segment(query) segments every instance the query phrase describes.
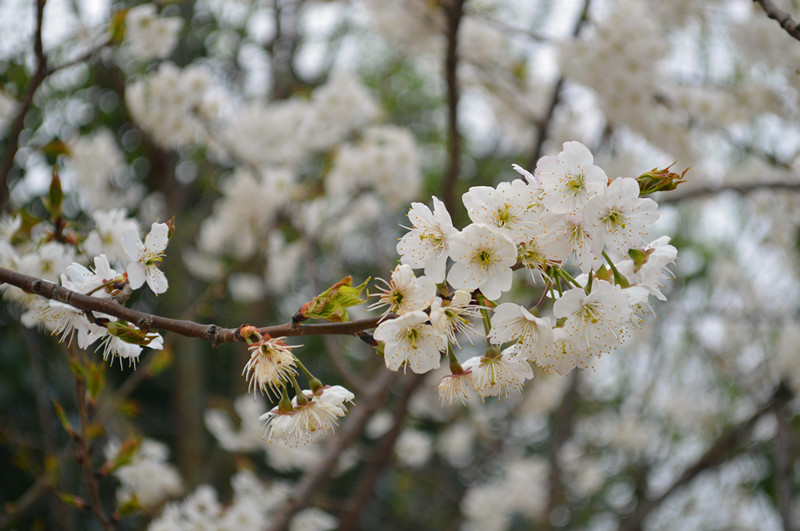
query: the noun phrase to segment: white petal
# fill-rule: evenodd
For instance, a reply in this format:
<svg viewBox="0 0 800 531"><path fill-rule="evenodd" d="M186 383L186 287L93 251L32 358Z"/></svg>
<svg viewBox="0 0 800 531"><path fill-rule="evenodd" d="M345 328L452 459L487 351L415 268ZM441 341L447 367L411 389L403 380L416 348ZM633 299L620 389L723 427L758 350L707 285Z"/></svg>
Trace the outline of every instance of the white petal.
<svg viewBox="0 0 800 531"><path fill-rule="evenodd" d="M145 248L140 239L136 231L132 229L124 231L121 238L121 242L125 252L131 260L138 262L143 254Z"/></svg>
<svg viewBox="0 0 800 531"><path fill-rule="evenodd" d="M149 250L147 251L161 253L166 249L169 237L169 229L166 223L153 223L150 232L146 237L144 246Z"/></svg>
<svg viewBox="0 0 800 531"><path fill-rule="evenodd" d="M148 285L155 294L161 294L167 291L168 287L168 282L165 274L156 267L148 267L146 270L146 278Z"/></svg>

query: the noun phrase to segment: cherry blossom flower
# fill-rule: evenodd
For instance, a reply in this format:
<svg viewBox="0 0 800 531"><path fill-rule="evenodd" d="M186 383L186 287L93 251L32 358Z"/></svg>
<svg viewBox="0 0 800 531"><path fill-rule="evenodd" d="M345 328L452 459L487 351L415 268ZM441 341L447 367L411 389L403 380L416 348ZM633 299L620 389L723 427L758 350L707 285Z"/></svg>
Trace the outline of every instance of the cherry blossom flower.
<svg viewBox="0 0 800 531"><path fill-rule="evenodd" d="M123 359L127 359L130 366L135 366L143 349L139 345L127 342L115 335L109 333L104 336L101 341L96 350L101 350L103 355L103 359L112 363L115 356L119 358L121 369ZM159 350L163 349L163 337L156 333L148 333L145 335L149 338L149 342L145 346L150 348Z"/></svg>
<svg viewBox="0 0 800 531"><path fill-rule="evenodd" d="M472 222L485 224L494 228L505 234L515 241L528 240L537 228L540 209L536 208L539 190L518 179L510 182L502 182L495 188L484 186L472 187L463 195L462 199Z"/></svg>
<svg viewBox="0 0 800 531"><path fill-rule="evenodd" d="M592 233L591 229L582 216L574 214L565 214L559 215L547 213L542 216L542 223L545 227L540 239L548 251L554 254L549 258L564 260L568 259L574 249L578 265L583 272L587 273L593 269L598 269L603 263L602 258L602 251L605 244L602 234Z"/></svg>
<svg viewBox="0 0 800 531"><path fill-rule="evenodd" d="M404 364L410 367L412 371L419 374L427 372L440 366L441 357L440 352L447 348L447 337L434 327L427 323L429 316L422 311L414 311L405 314L395 319L381 323L375 331L373 336L376 340L385 342L384 353L384 358L387 368L396 371Z"/></svg>
<svg viewBox="0 0 800 531"><path fill-rule="evenodd" d="M636 179L618 177L609 185L605 191L589 199L584 206L583 215L590 226L592 234L600 234L606 244L617 252L623 254L631 248L645 243L643 236L645 226L656 221L659 217L658 206L651 198L639 198L639 187Z"/></svg>
<svg viewBox="0 0 800 531"><path fill-rule="evenodd" d="M677 249L669 243L671 239L667 236L663 236L650 243L643 251L645 255L644 261L637 270L632 260L626 260L617 265L620 271L628 280L645 289L662 302L667 300L662 291L664 279L674 276L667 267L677 259Z"/></svg>
<svg viewBox="0 0 800 531"><path fill-rule="evenodd" d="M589 198L604 191L607 185L608 179L604 171L593 163L593 156L588 148L579 142L571 141L563 143L563 150L556 156L545 156L538 161L535 171L535 179L540 182L543 190L542 200L546 208L550 211L557 214L578 213Z"/></svg>
<svg viewBox="0 0 800 531"><path fill-rule="evenodd" d="M535 359L538 353L542 352L553 341L551 320L547 317L543 318L536 317L523 307L513 303L502 303L495 308L491 323L492 327L488 337L493 344L499 345L511 341L516 341L516 351L518 355L530 359Z"/></svg>
<svg viewBox="0 0 800 531"><path fill-rule="evenodd" d="M452 238L451 249L451 256L455 262L448 274L448 281L454 288L472 290L479 288L488 299L495 300L500 297L501 293L510 289L512 281L512 266L516 263L517 250L510 238L487 225L479 224L471 224Z"/></svg>
<svg viewBox="0 0 800 531"><path fill-rule="evenodd" d="M303 404L299 404L296 396L292 401L291 411L281 411L280 404L259 418L265 422L265 431L264 435L268 442L280 441L289 446L305 445L316 440L325 435L333 432L338 424L337 419L347 412L344 402L351 401L355 395L340 386L334 386L329 388L324 388L315 394L310 391L302 391L307 400Z"/></svg>
<svg viewBox="0 0 800 531"><path fill-rule="evenodd" d="M554 371L561 375L567 375L574 367L589 368L594 358L594 354L573 340L570 332L564 328L553 328L553 341L545 345L544 352L537 352L534 359L535 363L544 369Z"/></svg>
<svg viewBox="0 0 800 531"><path fill-rule="evenodd" d="M567 291L554 303L553 312L557 318L567 318L563 328L580 348L585 348L597 354L611 350L621 343L625 332L625 326L630 322L631 312L629 300L619 287L602 280L595 280L590 294L586 294L583 288L574 288Z"/></svg>
<svg viewBox="0 0 800 531"><path fill-rule="evenodd" d="M475 390L481 397L505 395L507 397L512 389L520 392L525 380L533 379L533 372L529 362L517 354L513 347L500 353L495 349L491 354L480 357L473 357L462 364L463 370L472 372L472 383Z"/></svg>
<svg viewBox="0 0 800 531"><path fill-rule="evenodd" d="M73 287L68 289L84 294L90 294L93 296L104 298L110 297L112 290L110 286L105 286L108 282L118 278L117 272L111 268L106 255L102 254L94 258L95 267L93 271L76 262L73 263L66 268L66 274Z"/></svg>
<svg viewBox="0 0 800 531"><path fill-rule="evenodd" d="M288 380L290 376L297 373L295 359L290 350L296 346L286 345L282 338L272 338L268 335L264 335L261 339L248 347L250 351L250 357L241 374L246 375L246 379L249 383L249 389L255 394L258 389L267 396L271 390L277 397L282 383Z"/></svg>
<svg viewBox="0 0 800 531"><path fill-rule="evenodd" d="M60 342L66 341L71 344L74 332L76 333L78 346L84 349L90 345L105 334L105 329L90 322L82 311L70 305L53 300L47 300L37 296L31 303L32 317L49 329L53 335L58 336ZM74 286L62 274L62 285L68 289L74 290Z"/></svg>
<svg viewBox="0 0 800 531"><path fill-rule="evenodd" d="M443 377L438 387L438 393L442 406L447 405L452 405L456 399L460 400L465 406L469 397L468 389L473 389L472 374L472 370L465 370L458 374L450 374Z"/></svg>
<svg viewBox="0 0 800 531"><path fill-rule="evenodd" d="M471 323L469 319L480 316L480 307L471 303L471 294L466 290L456 290L449 301L437 297L431 306L430 321L439 331L445 334L450 342L457 344L456 332L467 334L475 334L479 333Z"/></svg>
<svg viewBox="0 0 800 531"><path fill-rule="evenodd" d="M409 265L413 268L424 268L425 276L429 277L436 283L442 283L445 278L446 263L449 253L450 239L459 232L453 226L450 215L445 206L439 199L433 197L434 208L433 212L425 205L421 203L413 203L408 215L413 227L397 244L397 251L401 256L401 263Z"/></svg>
<svg viewBox="0 0 800 531"><path fill-rule="evenodd" d="M138 289L146 282L153 292L158 295L166 292L168 285L167 277L158 268L169 240L169 229L167 224L154 222L151 227L151 231L145 239L144 245L135 230L124 231L122 238L122 243L126 253L131 260L126 267L130 286L134 289Z"/></svg>
<svg viewBox="0 0 800 531"><path fill-rule="evenodd" d="M169 56L177 42L178 34L183 24L183 19L176 17L167 17L161 18L157 15L155 5L147 3L137 6L129 10L126 17L125 41L128 45L131 53L136 57L144 60L157 58L163 59Z"/></svg>
<svg viewBox="0 0 800 531"><path fill-rule="evenodd" d="M392 312L398 315L417 310L426 310L434 300L436 289L434 282L428 277L416 277L410 265L400 264L393 271L389 283L382 279L378 279L385 285L385 289L379 294L379 301L369 306L370 311L384 306L388 307L384 313L384 317Z"/></svg>

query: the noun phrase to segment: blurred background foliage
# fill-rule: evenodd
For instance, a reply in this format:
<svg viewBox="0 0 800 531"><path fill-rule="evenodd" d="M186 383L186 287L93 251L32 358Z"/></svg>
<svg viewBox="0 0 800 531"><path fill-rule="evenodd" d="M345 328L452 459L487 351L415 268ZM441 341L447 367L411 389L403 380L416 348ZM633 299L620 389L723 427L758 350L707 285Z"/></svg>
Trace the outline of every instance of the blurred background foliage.
<svg viewBox="0 0 800 531"><path fill-rule="evenodd" d="M800 46L754 2L613 0L577 1L418 0L157 2L158 17L182 20L174 49L162 58L138 59L125 40L106 43L108 32L134 3L49 0L44 9L44 51L51 68L90 52L86 59L48 75L24 114L17 150L10 142L18 110L35 76L36 2L13 0L0 6L0 154L13 161L7 175L11 211L22 214L24 234L50 216L43 201L54 163L63 167L65 214L76 233L85 234L94 226L85 169L111 159L105 207L126 207L146 231L153 220L175 218L177 228L163 265L171 286L165 295L138 293L129 306L148 312L226 326L283 324L306 301L342 277L386 277L397 261L394 248L410 202L448 196L455 226L469 221L457 199L470 187L514 179L513 162L532 170L539 155L556 154L567 139L584 141L609 176L635 176L654 167L690 168L686 185L660 197L662 218L650 236L669 235L680 254L665 302L624 347L602 358L595 369L565 375L537 373L520 396L442 409L436 395L437 379L407 375L392 379L365 430L340 458L340 471L303 501L361 529L794 529L800 521L800 427L796 394L800 380L799 278L798 77ZM92 419L100 427L90 446L99 468L107 440L144 437L168 444L186 495L202 484L211 484L224 504L233 496L230 478L237 470L252 469L267 483L300 481L324 451L324 443L291 456L273 446L228 452L206 427L206 410L219 409L244 426L233 403L248 390L241 370L249 356L243 345L212 345L167 334L164 352L145 352L137 370L99 363L103 384ZM0 491L2 528L98 528L92 515L63 503L62 493L86 496L74 445L59 423L52 402L62 404L73 427L79 423L68 346L20 324L20 306L6 301L0 307ZM278 109L282 101L310 102L343 73L355 79L379 110L330 143L304 151L291 162L291 186L272 183L282 204L265 204L264 227L246 227L258 250L209 252L202 226L218 216L233 175L261 166L236 149L237 111L252 103L255 113ZM176 91L175 100L219 91L221 109L187 141L164 143L130 111L130 87L168 65L202 67L208 75L197 93ZM402 127L415 141L411 173L372 176L336 200L330 177L347 143L357 144L371 125ZM342 384L356 392L356 410L372 395L364 392L385 369L371 348L352 337L305 337L298 352L310 370L327 384ZM448 87L445 64L447 20L456 11L461 18L458 49L460 172L448 185ZM272 118L238 134L287 138L301 146L325 132ZM76 145L107 130L119 159L100 148L85 149L79 166ZM161 513L159 505L121 517L120 529L142 528ZM100 478L102 502L109 511L118 507L117 477ZM540 290L520 275L511 298L532 305ZM364 109L334 88L351 108L340 112L351 119ZM99 353L74 352L86 368L99 361ZM782 6L800 20L800 5L792 0Z"/></svg>

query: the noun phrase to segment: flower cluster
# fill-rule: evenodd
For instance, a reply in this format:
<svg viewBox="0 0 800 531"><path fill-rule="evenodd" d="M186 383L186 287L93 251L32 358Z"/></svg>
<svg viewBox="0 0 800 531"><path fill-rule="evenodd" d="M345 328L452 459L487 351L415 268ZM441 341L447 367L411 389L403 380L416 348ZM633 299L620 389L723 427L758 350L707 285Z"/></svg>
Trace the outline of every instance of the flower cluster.
<svg viewBox="0 0 800 531"><path fill-rule="evenodd" d="M2 265L47 279L59 279L62 286L74 292L98 298L127 297L123 292L140 288L146 283L156 295L166 292L168 285L166 277L159 267L168 242L170 230L168 224L155 222L142 244L136 222L126 218L124 210L111 210L107 212L98 211L93 214L98 226L86 238L85 246L101 252L94 259L94 270L72 261L75 257L72 246L56 242L48 242L35 251L20 256L10 241L11 237L19 228L19 221L10 223L2 247L6 252ZM4 288L6 296L19 302L26 308L21 319L26 326L43 326L62 341L71 342L74 337L79 347L86 349L96 342L104 360L125 359L135 367L143 348L163 349L163 339L159 334L140 329L133 324L99 312L85 312L68 304L25 293L15 288ZM108 255L101 251L108 251L115 263L125 264L125 273L120 273L112 267Z"/></svg>
<svg viewBox="0 0 800 531"><path fill-rule="evenodd" d="M375 306L384 303L397 317L380 324L373 337L382 342L385 365L392 370L408 367L420 374L439 367L443 352L449 351L451 373L439 385L443 403L467 399L470 389L482 397L507 394L534 376L529 362L564 375L574 367L591 367L593 360L617 347L640 321L642 313L650 309L649 295L664 300L661 290L666 266L675 260L677 252L664 237L647 244L645 228L659 218L656 202L641 196L639 182L632 178L609 179L603 170L594 164L593 154L580 142L566 142L558 155L541 157L533 174L515 165L514 169L524 177L492 187L473 187L463 195L463 202L472 223L458 231L443 203L433 197L434 209L415 202L408 213L412 226L396 247L401 259ZM535 280L544 279L544 291L534 309L498 300L512 288L514 269L527 268ZM469 320L481 313L488 347L485 354L459 363L450 346L457 343L456 333L477 333ZM549 295L554 317L539 316ZM412 269L422 269L425 276L415 277ZM573 267L582 273L574 276L570 272ZM439 284L439 298L433 284Z"/></svg>

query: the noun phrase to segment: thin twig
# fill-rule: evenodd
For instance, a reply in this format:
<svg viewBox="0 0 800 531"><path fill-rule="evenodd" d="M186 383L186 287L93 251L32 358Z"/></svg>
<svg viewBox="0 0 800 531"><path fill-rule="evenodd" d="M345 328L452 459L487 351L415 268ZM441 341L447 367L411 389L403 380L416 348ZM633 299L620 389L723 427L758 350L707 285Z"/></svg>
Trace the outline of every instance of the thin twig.
<svg viewBox="0 0 800 531"><path fill-rule="evenodd" d="M446 25L447 47L445 62L445 73L447 88L448 123L447 144L449 163L443 186L443 201L448 211L453 211L456 205L455 188L460 172L460 163L461 141L458 123L459 86L457 77L458 55L458 33L463 14L464 0L452 0L443 4L447 20Z"/></svg>
<svg viewBox="0 0 800 531"><path fill-rule="evenodd" d="M543 117L535 123L535 148L529 166L531 169L535 168L537 163L543 152L544 143L547 139L553 120L556 109L560 103L565 80L565 76L560 76L556 82L552 91L550 100ZM591 0L584 0L579 16L575 23L572 33L572 37L577 37L580 33L588 19L588 15L591 3Z"/></svg>
<svg viewBox="0 0 800 531"><path fill-rule="evenodd" d="M699 187L683 193L672 193L658 198L658 204L668 204L675 203L690 199L702 198L730 191L742 195L744 195L762 190L800 192L800 182L776 181L778 182L758 182L743 184L733 185L711 186Z"/></svg>
<svg viewBox="0 0 800 531"><path fill-rule="evenodd" d="M0 283L6 283L17 287L27 292L70 305L80 310L102 312L132 323L143 330L153 330L157 329L169 331L188 337L200 338L215 346L222 343L244 342L238 332L238 328L223 328L215 324L201 324L192 321L168 318L131 309L121 305L112 299L94 297L75 292L45 280L6 269L0 267ZM360 320L347 322L293 325L289 323L259 328L261 335L268 334L274 337L316 335L355 335L364 330L374 328L379 324L380 316Z"/></svg>
<svg viewBox="0 0 800 531"><path fill-rule="evenodd" d="M777 433L774 439L773 480L775 490L778 512L780 514L784 530L790 531L795 529L793 518L793 503L792 482L789 474L792 466L791 447L792 437L789 424L786 417L785 404L776 401L773 405L777 424Z"/></svg>
<svg viewBox="0 0 800 531"><path fill-rule="evenodd" d="M8 135L8 142L3 160L0 164L0 212L7 210L8 204L8 177L13 167L15 158L19 147L19 137L24 126L25 117L33 104L34 94L47 76L46 56L44 54L42 40L43 13L46 0L37 0L36 7L36 28L34 34L34 51L37 65L34 74L30 79L22 100L20 108L10 128Z"/></svg>
<svg viewBox="0 0 800 531"><path fill-rule="evenodd" d="M785 31L795 39L800 40L800 25L794 21L789 13L783 11L774 5L771 0L754 0L754 2L762 6L768 17L776 20Z"/></svg>
<svg viewBox="0 0 800 531"><path fill-rule="evenodd" d="M92 467L91 458L91 451L88 444L89 430L88 410L86 400L86 382L84 377L75 373L75 389L79 416L81 428L79 436L76 441L80 449L80 463L83 469L84 482L89 491L92 502L91 509L104 529L108 530L112 529L111 525L103 511L100 498L97 478ZM75 348L71 346L69 350L72 364L80 364Z"/></svg>

